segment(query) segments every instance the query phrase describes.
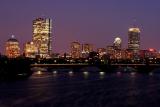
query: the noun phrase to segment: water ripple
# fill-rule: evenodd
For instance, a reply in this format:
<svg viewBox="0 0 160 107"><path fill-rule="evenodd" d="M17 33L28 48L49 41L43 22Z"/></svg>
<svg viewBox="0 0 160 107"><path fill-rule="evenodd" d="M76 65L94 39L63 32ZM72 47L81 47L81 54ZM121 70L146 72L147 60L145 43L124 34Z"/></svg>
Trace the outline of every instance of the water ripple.
<svg viewBox="0 0 160 107"><path fill-rule="evenodd" d="M160 104L159 99L160 101L160 76L156 74L152 76L144 74L137 74L133 76L129 74L121 74L121 76L114 74L105 74L102 79L99 73L89 73L86 79L83 73L75 73L71 76L67 73L59 73L55 76L52 74L44 74L41 76L34 75L27 80L21 81L17 81L6 83L0 83L0 107L45 107L43 106L50 107L120 107L118 106L126 107L130 106L131 107L158 107Z"/></svg>

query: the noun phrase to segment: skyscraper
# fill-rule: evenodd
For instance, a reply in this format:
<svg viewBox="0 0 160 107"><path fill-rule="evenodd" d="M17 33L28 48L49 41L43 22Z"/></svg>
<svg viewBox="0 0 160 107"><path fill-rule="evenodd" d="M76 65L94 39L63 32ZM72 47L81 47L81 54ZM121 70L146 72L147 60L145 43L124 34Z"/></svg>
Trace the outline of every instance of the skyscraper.
<svg viewBox="0 0 160 107"><path fill-rule="evenodd" d="M106 49L104 48L98 48L97 51L99 55L99 58L102 58L105 54L106 56Z"/></svg>
<svg viewBox="0 0 160 107"><path fill-rule="evenodd" d="M90 55L88 54L93 51L93 45L91 44L82 44L82 58L86 58Z"/></svg>
<svg viewBox="0 0 160 107"><path fill-rule="evenodd" d="M92 52L93 50L93 45L91 44L82 44L82 51L86 53Z"/></svg>
<svg viewBox="0 0 160 107"><path fill-rule="evenodd" d="M33 42L27 42L24 46L24 51L25 57L34 58L35 58L38 52L38 49Z"/></svg>
<svg viewBox="0 0 160 107"><path fill-rule="evenodd" d="M38 49L38 55L40 55L40 57L45 58L51 55L51 34L52 24L52 20L48 18L38 18L34 20L33 21L33 36L32 40L33 38L33 43L35 44Z"/></svg>
<svg viewBox="0 0 160 107"><path fill-rule="evenodd" d="M19 43L17 39L16 40L14 35L12 35L10 39L7 40L5 50L5 55L9 58L16 58L16 57L20 56L20 50Z"/></svg>
<svg viewBox="0 0 160 107"><path fill-rule="evenodd" d="M135 27L133 28L129 28L128 35L128 48L129 50L135 52L133 53L137 53L140 49L140 29Z"/></svg>
<svg viewBox="0 0 160 107"><path fill-rule="evenodd" d="M114 59L114 57L115 51L114 46L107 46L106 50L106 54L109 55L110 59Z"/></svg>
<svg viewBox="0 0 160 107"><path fill-rule="evenodd" d="M81 56L81 46L79 42L72 42L71 45L71 57L74 58L80 58Z"/></svg>
<svg viewBox="0 0 160 107"><path fill-rule="evenodd" d="M114 40L114 44L113 45L115 49L121 49L122 41L122 39L118 37L117 36Z"/></svg>

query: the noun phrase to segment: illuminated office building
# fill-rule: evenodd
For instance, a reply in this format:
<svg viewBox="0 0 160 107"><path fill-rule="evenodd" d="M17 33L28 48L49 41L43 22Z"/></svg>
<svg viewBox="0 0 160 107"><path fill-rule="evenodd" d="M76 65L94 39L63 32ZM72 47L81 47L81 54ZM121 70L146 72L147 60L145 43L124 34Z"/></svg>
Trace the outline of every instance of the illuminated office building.
<svg viewBox="0 0 160 107"><path fill-rule="evenodd" d="M102 58L106 53L106 49L104 48L98 48L97 51L99 55L99 58Z"/></svg>
<svg viewBox="0 0 160 107"><path fill-rule="evenodd" d="M93 45L91 44L82 44L82 51L86 53L92 52L93 50Z"/></svg>
<svg viewBox="0 0 160 107"><path fill-rule="evenodd" d="M122 49L116 49L114 55L114 59L119 59L117 60L121 59L125 59L126 57L126 51Z"/></svg>
<svg viewBox="0 0 160 107"><path fill-rule="evenodd" d="M140 29L138 28L129 28L128 35L128 49L134 52L135 53L137 53L140 49Z"/></svg>
<svg viewBox="0 0 160 107"><path fill-rule="evenodd" d="M74 58L80 58L81 56L81 46L79 42L72 42L71 45L71 57Z"/></svg>
<svg viewBox="0 0 160 107"><path fill-rule="evenodd" d="M113 45L115 49L121 49L121 46L122 42L121 38L117 37L116 37L114 41L114 44Z"/></svg>
<svg viewBox="0 0 160 107"><path fill-rule="evenodd" d="M51 55L51 34L52 24L52 20L48 18L38 18L34 20L33 23L33 36L32 40L33 38L33 43L35 44L38 49L38 55L40 55L40 57L45 58Z"/></svg>
<svg viewBox="0 0 160 107"><path fill-rule="evenodd" d="M34 58L35 58L38 53L38 49L33 42L27 42L24 47L24 51L25 57Z"/></svg>
<svg viewBox="0 0 160 107"><path fill-rule="evenodd" d="M93 51L93 45L91 44L82 44L82 58L86 58L90 55L88 54Z"/></svg>
<svg viewBox="0 0 160 107"><path fill-rule="evenodd" d="M160 58L160 52L157 52L156 58L157 57L159 60Z"/></svg>
<svg viewBox="0 0 160 107"><path fill-rule="evenodd" d="M107 55L109 55L110 59L114 59L115 51L114 46L107 46L106 53L107 51Z"/></svg>
<svg viewBox="0 0 160 107"><path fill-rule="evenodd" d="M12 35L10 39L7 40L5 48L5 55L9 58L15 58L19 56L20 56L20 50L19 43L17 39L16 40L14 35Z"/></svg>
<svg viewBox="0 0 160 107"><path fill-rule="evenodd" d="M151 58L156 58L157 57L157 53L158 53L156 49L152 48L149 48L147 52L146 51L146 56L144 57Z"/></svg>
<svg viewBox="0 0 160 107"><path fill-rule="evenodd" d="M134 59L135 55L134 57L135 52L131 50L127 49L126 50L126 59L130 60L133 59Z"/></svg>

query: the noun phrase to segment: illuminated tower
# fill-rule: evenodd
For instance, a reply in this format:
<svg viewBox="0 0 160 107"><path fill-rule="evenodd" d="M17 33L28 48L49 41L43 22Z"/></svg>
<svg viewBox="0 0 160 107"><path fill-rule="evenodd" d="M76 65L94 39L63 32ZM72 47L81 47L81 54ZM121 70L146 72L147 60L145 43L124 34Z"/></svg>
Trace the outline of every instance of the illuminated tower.
<svg viewBox="0 0 160 107"><path fill-rule="evenodd" d="M106 53L106 54L110 56L110 59L114 59L114 57L115 51L114 46L107 46Z"/></svg>
<svg viewBox="0 0 160 107"><path fill-rule="evenodd" d="M51 34L52 24L52 20L47 18L38 18L34 20L33 23L33 36L32 40L33 38L33 43L35 44L38 49L38 55L40 55L40 57L45 58L51 55Z"/></svg>
<svg viewBox="0 0 160 107"><path fill-rule="evenodd" d="M35 58L38 53L38 49L33 42L27 42L24 47L24 51L25 57L34 58Z"/></svg>
<svg viewBox="0 0 160 107"><path fill-rule="evenodd" d="M113 43L115 49L121 49L122 39L118 37L116 37L114 41L114 45Z"/></svg>
<svg viewBox="0 0 160 107"><path fill-rule="evenodd" d="M128 35L128 49L134 52L135 53L137 53L140 49L140 29L138 28L133 27L135 28L129 28Z"/></svg>
<svg viewBox="0 0 160 107"><path fill-rule="evenodd" d="M82 44L82 56L83 58L87 58L89 55L89 53L93 51L93 45L91 44Z"/></svg>
<svg viewBox="0 0 160 107"><path fill-rule="evenodd" d="M12 35L10 39L7 40L5 50L5 55L9 58L16 58L16 57L20 56L20 50L19 43L17 39L16 40L14 35Z"/></svg>
<svg viewBox="0 0 160 107"><path fill-rule="evenodd" d="M93 45L91 44L82 44L82 51L86 53L92 52L93 50Z"/></svg>
<svg viewBox="0 0 160 107"><path fill-rule="evenodd" d="M102 58L105 54L106 56L106 49L104 48L98 48L97 51L99 55L99 58Z"/></svg>
<svg viewBox="0 0 160 107"><path fill-rule="evenodd" d="M79 42L72 42L71 45L71 57L74 58L80 58L81 54L81 46Z"/></svg>

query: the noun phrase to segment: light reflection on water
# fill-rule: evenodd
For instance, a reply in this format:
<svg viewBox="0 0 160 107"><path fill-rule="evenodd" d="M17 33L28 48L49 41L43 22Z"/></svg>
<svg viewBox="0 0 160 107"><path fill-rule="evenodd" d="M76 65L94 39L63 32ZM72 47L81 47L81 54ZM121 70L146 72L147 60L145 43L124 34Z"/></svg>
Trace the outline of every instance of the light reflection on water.
<svg viewBox="0 0 160 107"><path fill-rule="evenodd" d="M37 75L41 75L42 73L42 71L37 71L36 73Z"/></svg>
<svg viewBox="0 0 160 107"><path fill-rule="evenodd" d="M72 71L67 72L69 73L69 76L73 76L74 74L74 72Z"/></svg>
<svg viewBox="0 0 160 107"><path fill-rule="evenodd" d="M51 72L43 72L40 77L38 73L31 76L28 80L9 82L0 83L0 107L14 107L12 106L19 107L45 107L43 106L50 107L113 107L117 107L121 106L126 107L130 106L135 107L133 106L145 107L150 106L154 107L160 104L159 102L160 98L159 93L160 95L160 74L139 74L134 72L126 73L119 72L115 73L95 72L83 71L85 72L76 72L72 71L64 72L55 71Z"/></svg>
<svg viewBox="0 0 160 107"><path fill-rule="evenodd" d="M57 71L53 71L53 74L57 74Z"/></svg>

